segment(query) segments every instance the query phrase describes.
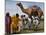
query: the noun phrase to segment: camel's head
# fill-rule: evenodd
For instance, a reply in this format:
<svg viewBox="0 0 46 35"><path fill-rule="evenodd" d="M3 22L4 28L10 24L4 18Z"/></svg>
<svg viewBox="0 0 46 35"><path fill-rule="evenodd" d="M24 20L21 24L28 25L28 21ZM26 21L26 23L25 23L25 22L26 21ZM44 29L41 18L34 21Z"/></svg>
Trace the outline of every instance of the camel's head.
<svg viewBox="0 0 46 35"><path fill-rule="evenodd" d="M18 6L22 6L22 4L21 3L17 3Z"/></svg>

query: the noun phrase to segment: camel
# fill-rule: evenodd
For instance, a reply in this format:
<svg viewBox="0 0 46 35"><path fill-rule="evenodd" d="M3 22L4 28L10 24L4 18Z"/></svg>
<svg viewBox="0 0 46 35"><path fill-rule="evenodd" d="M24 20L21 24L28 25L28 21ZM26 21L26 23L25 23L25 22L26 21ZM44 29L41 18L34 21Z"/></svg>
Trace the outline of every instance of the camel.
<svg viewBox="0 0 46 35"><path fill-rule="evenodd" d="M36 5L32 6L32 8L23 9L25 8L23 7L22 3L17 3L16 5L20 7L23 13L29 14L27 15L30 16L32 12L36 11L37 9L38 15L40 18L43 14L42 10L41 10L39 6L39 8L35 8L38 7Z"/></svg>

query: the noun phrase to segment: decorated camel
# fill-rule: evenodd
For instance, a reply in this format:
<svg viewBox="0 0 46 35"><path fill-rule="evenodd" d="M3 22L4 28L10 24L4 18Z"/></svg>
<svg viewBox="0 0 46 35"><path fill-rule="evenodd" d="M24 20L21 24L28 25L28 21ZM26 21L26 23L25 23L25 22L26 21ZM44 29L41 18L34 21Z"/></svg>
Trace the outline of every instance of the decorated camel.
<svg viewBox="0 0 46 35"><path fill-rule="evenodd" d="M40 7L39 7L35 5L30 8L24 9L23 5L21 4L23 3L17 3L17 7L18 6L21 8L22 12L28 14L30 16L32 13L33 12L37 10L38 14L39 18L40 17L44 14L43 13Z"/></svg>

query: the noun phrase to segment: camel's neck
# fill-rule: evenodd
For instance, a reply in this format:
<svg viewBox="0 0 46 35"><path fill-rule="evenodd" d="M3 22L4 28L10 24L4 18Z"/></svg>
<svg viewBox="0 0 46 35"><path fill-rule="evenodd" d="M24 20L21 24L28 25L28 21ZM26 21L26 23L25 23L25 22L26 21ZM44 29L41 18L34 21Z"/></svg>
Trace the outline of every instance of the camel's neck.
<svg viewBox="0 0 46 35"><path fill-rule="evenodd" d="M22 5L20 7L23 12L24 10L24 9Z"/></svg>

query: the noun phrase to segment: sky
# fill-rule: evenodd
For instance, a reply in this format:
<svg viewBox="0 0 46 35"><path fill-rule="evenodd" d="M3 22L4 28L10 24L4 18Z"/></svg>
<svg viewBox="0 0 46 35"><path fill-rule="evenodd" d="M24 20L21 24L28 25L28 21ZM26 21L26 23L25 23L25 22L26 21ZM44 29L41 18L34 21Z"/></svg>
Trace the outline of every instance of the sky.
<svg viewBox="0 0 46 35"><path fill-rule="evenodd" d="M19 15L25 14L26 15L28 14L23 13L21 10L16 4L20 2L20 1L15 1L11 0L7 0L5 1L5 5L6 9L5 7L5 13L9 12L11 16L16 15L17 12ZM34 5L36 5L42 9L43 11L44 9L44 3L42 2L31 2L21 1L21 4L22 3L24 8L27 9L25 8L30 8Z"/></svg>

